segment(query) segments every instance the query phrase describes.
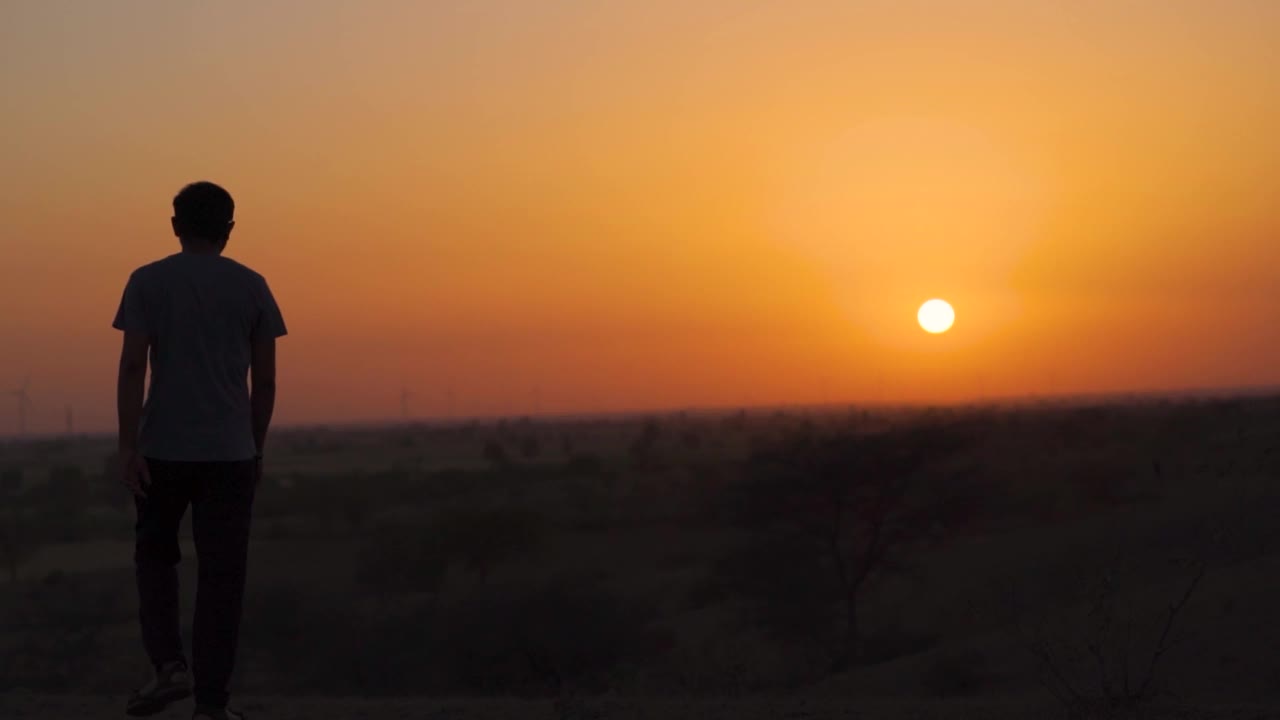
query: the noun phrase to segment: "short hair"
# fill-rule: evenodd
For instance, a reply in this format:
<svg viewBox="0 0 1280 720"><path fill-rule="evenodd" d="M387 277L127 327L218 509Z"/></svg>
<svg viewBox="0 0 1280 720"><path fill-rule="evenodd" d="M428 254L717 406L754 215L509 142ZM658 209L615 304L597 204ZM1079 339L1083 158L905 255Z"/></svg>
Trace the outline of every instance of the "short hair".
<svg viewBox="0 0 1280 720"><path fill-rule="evenodd" d="M226 239L234 214L234 202L230 194L223 188L211 182L202 181L189 184L182 188L173 199L173 206L176 229L181 237L196 237L217 240Z"/></svg>

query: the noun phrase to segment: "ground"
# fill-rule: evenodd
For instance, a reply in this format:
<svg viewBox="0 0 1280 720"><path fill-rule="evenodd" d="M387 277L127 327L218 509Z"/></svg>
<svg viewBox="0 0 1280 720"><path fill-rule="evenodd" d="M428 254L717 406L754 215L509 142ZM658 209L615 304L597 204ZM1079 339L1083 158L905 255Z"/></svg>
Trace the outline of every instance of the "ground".
<svg viewBox="0 0 1280 720"><path fill-rule="evenodd" d="M496 720L515 717L524 720L837 720L992 720L1064 717L1060 709L1038 702L946 701L858 703L848 701L793 698L664 700L650 699L587 699L563 705L549 700L443 699L344 699L256 697L238 701L252 720ZM0 716L11 720L104 717L121 717L122 699L97 696L48 696L13 693L0 695ZM1273 720L1280 717L1280 706L1241 705L1192 708L1172 707L1144 716L1153 720ZM168 720L188 717L189 705L180 705L157 717Z"/></svg>
<svg viewBox="0 0 1280 720"><path fill-rule="evenodd" d="M340 430L282 430L255 505L255 531L236 689L255 718L717 718L1062 718L1043 684L1064 675L1083 697L1130 686L1174 689L1199 711L1170 708L1146 718L1280 718L1280 584L1280 485L1280 396L1229 400L868 411L857 408L578 420L524 420ZM110 437L0 444L0 718L119 716L123 694L147 669L138 641L132 558L132 505L106 469ZM857 448L865 436L914 443L911 427L940 423L968 441L959 455L935 457L916 500L931 514L903 516L915 539L867 590L859 608L860 659L844 672L831 672L830 652L842 626L832 608L830 565L807 544L760 530L760 517L812 529L811 496L778 495L776 454L815 434ZM550 700L501 700L550 693L565 684L613 694L559 706ZM182 603L188 621L194 599L196 556L183 526ZM1164 645L1165 615L1194 577L1202 578ZM752 693L803 692L808 699L744 700ZM675 701L673 695L724 700Z"/></svg>

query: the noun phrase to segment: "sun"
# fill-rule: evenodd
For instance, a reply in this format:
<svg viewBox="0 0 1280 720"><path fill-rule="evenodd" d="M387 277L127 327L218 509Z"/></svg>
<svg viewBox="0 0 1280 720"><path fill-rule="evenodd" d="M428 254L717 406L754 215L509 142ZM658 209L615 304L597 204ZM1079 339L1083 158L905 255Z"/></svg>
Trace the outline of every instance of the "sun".
<svg viewBox="0 0 1280 720"><path fill-rule="evenodd" d="M955 313L951 305L943 299L931 299L924 303L919 309L917 316L920 326L926 331L933 334L939 334L948 331L954 323Z"/></svg>

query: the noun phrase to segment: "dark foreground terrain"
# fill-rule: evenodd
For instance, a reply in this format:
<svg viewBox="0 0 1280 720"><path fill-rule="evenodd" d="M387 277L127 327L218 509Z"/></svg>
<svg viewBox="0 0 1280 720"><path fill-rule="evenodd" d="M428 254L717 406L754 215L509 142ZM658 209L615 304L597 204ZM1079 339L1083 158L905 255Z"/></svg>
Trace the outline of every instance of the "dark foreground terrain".
<svg viewBox="0 0 1280 720"><path fill-rule="evenodd" d="M240 704L251 717L278 720L564 720L732 720L1020 720L1058 716L1059 710L1050 703L1007 701L891 701L869 702L797 698L733 699L587 699L569 704L542 700L448 699L246 698ZM120 715L119 699L84 696L65 697L10 695L0 698L0 714L7 718L59 718L108 717ZM1151 707L1144 717L1160 720L1272 720L1280 710L1277 706L1244 705L1205 707L1171 705ZM156 717L162 720L184 720L190 717L189 709L183 706Z"/></svg>
<svg viewBox="0 0 1280 720"><path fill-rule="evenodd" d="M371 429L299 429L277 433L259 496L237 691L254 717L693 718L1280 717L1280 399L1262 398L893 410L852 408L427 424ZM0 718L116 716L122 697L147 674L134 623L130 501L105 473L108 439L68 438L0 445ZM188 541L182 575L189 609L196 559Z"/></svg>

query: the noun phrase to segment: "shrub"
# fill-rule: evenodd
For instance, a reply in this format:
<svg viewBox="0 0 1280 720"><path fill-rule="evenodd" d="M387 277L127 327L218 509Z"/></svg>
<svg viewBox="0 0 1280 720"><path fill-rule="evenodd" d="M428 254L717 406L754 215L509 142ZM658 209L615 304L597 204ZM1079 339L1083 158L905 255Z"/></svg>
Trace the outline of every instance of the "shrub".
<svg viewBox="0 0 1280 720"><path fill-rule="evenodd" d="M1138 569L1122 560L1103 567L1078 586L1083 594L1079 603L1057 617L1042 616L1029 628L1019 621L1018 632L1027 652L1034 661L1042 686L1057 699L1070 718L1121 717L1137 716L1168 692L1163 660L1176 643L1179 618L1200 587L1207 571L1202 561L1178 559L1175 563L1183 576L1166 588L1168 602L1161 607L1141 607L1125 600L1125 584L1135 578Z"/></svg>
<svg viewBox="0 0 1280 720"><path fill-rule="evenodd" d="M384 527L366 545L360 556L358 575L360 580L375 589L401 591L434 591L448 568L455 565L472 574L481 582L498 566L534 549L542 541L544 526L541 517L532 512L517 508L463 508L437 514L424 526L400 524Z"/></svg>

